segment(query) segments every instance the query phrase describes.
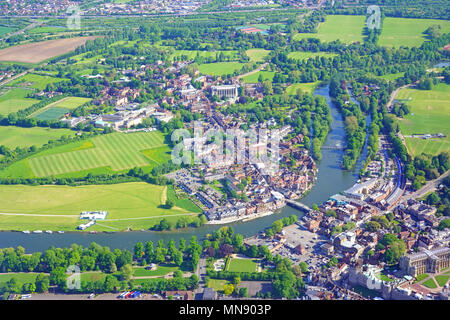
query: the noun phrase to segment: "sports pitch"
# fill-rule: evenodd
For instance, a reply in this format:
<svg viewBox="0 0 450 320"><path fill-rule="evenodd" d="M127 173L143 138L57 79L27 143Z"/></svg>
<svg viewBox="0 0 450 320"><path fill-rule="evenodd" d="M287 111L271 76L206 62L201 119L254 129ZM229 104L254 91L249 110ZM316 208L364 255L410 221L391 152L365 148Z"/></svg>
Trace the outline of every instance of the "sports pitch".
<svg viewBox="0 0 450 320"><path fill-rule="evenodd" d="M405 100L407 105L411 108L411 113L399 120L400 129L403 135L424 134L433 134L442 133L447 136L443 138L424 139L420 138L405 138L409 152L414 156L424 153L435 155L445 151L450 151L450 129L449 125L450 121L450 106L448 102L450 99L450 86L442 83L435 86L430 90L403 89L399 92L396 98L399 100Z"/></svg>
<svg viewBox="0 0 450 320"><path fill-rule="evenodd" d="M227 271L234 272L257 272L257 263L250 259L231 258L227 266Z"/></svg>
<svg viewBox="0 0 450 320"><path fill-rule="evenodd" d="M50 140L60 139L59 138L64 135L69 135L74 136L75 132L71 130L67 129L55 129L36 127L30 128L26 128L11 126L2 126L0 129L0 145L4 145L9 148L24 147L29 147L33 145L38 146L38 147L45 144Z"/></svg>

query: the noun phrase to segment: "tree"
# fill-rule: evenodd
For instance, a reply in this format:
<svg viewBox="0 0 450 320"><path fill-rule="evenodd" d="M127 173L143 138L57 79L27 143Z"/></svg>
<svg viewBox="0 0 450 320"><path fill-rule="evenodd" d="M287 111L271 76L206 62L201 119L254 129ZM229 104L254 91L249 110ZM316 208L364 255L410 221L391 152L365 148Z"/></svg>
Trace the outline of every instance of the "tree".
<svg viewBox="0 0 450 320"><path fill-rule="evenodd" d="M134 273L134 272L133 268L131 264L127 264L123 266L122 267L120 270L120 280L124 280L129 281L132 277Z"/></svg>
<svg viewBox="0 0 450 320"><path fill-rule="evenodd" d="M175 205L175 204L174 200L171 199L167 199L165 203L166 208L170 209L174 207Z"/></svg>
<svg viewBox="0 0 450 320"><path fill-rule="evenodd" d="M226 295L230 295L234 292L235 288L234 288L233 284L227 284L225 285L224 286L224 294Z"/></svg>
<svg viewBox="0 0 450 320"><path fill-rule="evenodd" d="M144 246L142 242L136 242L134 246L134 254L135 256L138 260L142 258L145 253L144 250Z"/></svg>
<svg viewBox="0 0 450 320"><path fill-rule="evenodd" d="M43 273L40 273L36 278L35 283L36 291L40 293L43 293L48 291L50 283L49 277Z"/></svg>
<svg viewBox="0 0 450 320"><path fill-rule="evenodd" d="M242 297L248 297L248 289L247 287L243 287L239 289L239 296Z"/></svg>
<svg viewBox="0 0 450 320"><path fill-rule="evenodd" d="M50 279L49 277L50 282L54 284L59 286L64 284L66 280L67 275L66 277L65 269L62 267L58 267L56 268L50 272Z"/></svg>

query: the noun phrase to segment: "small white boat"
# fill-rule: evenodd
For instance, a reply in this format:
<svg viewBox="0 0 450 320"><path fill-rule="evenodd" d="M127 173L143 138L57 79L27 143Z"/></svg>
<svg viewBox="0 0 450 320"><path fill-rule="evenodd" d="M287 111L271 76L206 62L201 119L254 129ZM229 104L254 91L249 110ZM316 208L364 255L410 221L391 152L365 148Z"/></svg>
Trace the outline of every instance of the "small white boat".
<svg viewBox="0 0 450 320"><path fill-rule="evenodd" d="M36 234L41 234L42 232L42 230L36 230L32 232Z"/></svg>
<svg viewBox="0 0 450 320"><path fill-rule="evenodd" d="M24 234L30 234L30 231L28 230L22 231Z"/></svg>
<svg viewBox="0 0 450 320"><path fill-rule="evenodd" d="M54 233L50 230L46 230L45 232L49 234L50 234Z"/></svg>
<svg viewBox="0 0 450 320"><path fill-rule="evenodd" d="M63 231L58 231L59 234L63 234L65 232Z"/></svg>

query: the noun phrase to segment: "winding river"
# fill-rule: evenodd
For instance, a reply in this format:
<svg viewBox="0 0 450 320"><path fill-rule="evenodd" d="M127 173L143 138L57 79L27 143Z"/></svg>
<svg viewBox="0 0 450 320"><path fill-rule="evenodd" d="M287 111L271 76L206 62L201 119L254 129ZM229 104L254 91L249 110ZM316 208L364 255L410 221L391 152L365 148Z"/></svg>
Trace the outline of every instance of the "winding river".
<svg viewBox="0 0 450 320"><path fill-rule="evenodd" d="M51 246L60 247L67 247L74 243L87 246L92 242L113 248L131 249L136 242L144 242L150 240L156 242L162 239L166 242L173 238L177 243L182 236L187 240L194 235L200 239L224 225L207 225L196 229L190 228L179 231L163 232L142 231L138 232L104 233L93 234L79 233L49 234L24 234L20 232L0 232L0 248L21 246L25 247L27 252L43 251ZM357 181L362 162L366 156L367 142L360 159L352 171L341 171L340 164L343 154L343 150L339 149L323 148L322 160L317 163L319 169L316 182L308 194L299 200L306 205L319 204L327 200L329 196L340 192L350 187ZM314 95L320 95L325 97L330 108L333 121L330 132L323 146L328 147L345 146L344 122L337 108L330 99L328 86L321 86L314 91ZM236 232L246 236L255 235L276 220L294 214L301 216L302 212L287 206L272 215L245 222L236 222L230 224Z"/></svg>

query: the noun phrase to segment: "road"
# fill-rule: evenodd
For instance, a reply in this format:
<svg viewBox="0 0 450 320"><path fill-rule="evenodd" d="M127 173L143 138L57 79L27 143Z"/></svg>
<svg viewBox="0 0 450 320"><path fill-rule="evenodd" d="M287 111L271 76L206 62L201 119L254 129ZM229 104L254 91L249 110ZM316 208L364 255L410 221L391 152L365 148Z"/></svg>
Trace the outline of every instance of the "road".
<svg viewBox="0 0 450 320"><path fill-rule="evenodd" d="M196 289L194 293L195 295L203 293L203 291L206 287L205 279L206 273L206 259L205 257L201 257L199 260L198 266L197 267L196 274L199 280L199 284L197 289Z"/></svg>
<svg viewBox="0 0 450 320"><path fill-rule="evenodd" d="M434 191L437 187L442 181L445 178L450 174L450 170L448 170L448 171L436 179L428 182L427 184L420 189L413 193L406 195L399 203L399 204L407 201L411 199L416 199L421 197L425 195L430 192Z"/></svg>
<svg viewBox="0 0 450 320"><path fill-rule="evenodd" d="M412 83L414 84L403 85L405 86L400 87L393 91L390 97L390 99L387 105L388 112L389 111L392 109L393 103L399 91L406 88L410 87L416 84L417 83Z"/></svg>
<svg viewBox="0 0 450 320"><path fill-rule="evenodd" d="M265 63L263 64L257 68L247 73L238 76L234 79L238 80L242 78L258 72L264 69L268 64L269 63Z"/></svg>

